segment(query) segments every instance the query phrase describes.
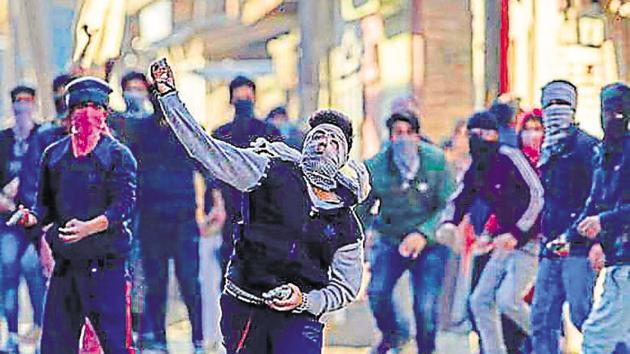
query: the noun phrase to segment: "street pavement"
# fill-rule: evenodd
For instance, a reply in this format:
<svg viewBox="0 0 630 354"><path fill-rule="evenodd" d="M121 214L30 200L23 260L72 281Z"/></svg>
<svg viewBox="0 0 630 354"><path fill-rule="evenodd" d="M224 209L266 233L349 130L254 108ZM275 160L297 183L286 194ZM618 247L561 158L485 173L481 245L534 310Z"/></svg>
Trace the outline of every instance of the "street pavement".
<svg viewBox="0 0 630 354"><path fill-rule="evenodd" d="M323 354L369 354L370 347L378 341L380 335L376 327L366 299L362 298L343 312L335 313L327 322L325 335L326 347ZM169 352L175 354L185 354L192 353L192 346L190 342L191 332L190 326L187 320L187 311L181 299L176 282L172 280L169 285L169 302L167 316L167 337ZM32 311L28 299L28 292L23 281L20 287L20 320L21 354L35 354L35 348L33 343L28 343L26 336L32 328ZM468 336L449 333L440 333L437 340L438 344L437 354L464 354L471 353ZM403 281L396 291L396 295L404 299L409 298ZM3 319L0 323L0 338L4 341L7 335L6 324ZM402 354L414 354L416 351L411 343L403 350ZM403 311L410 306L410 303L402 303ZM145 350L143 354L151 354Z"/></svg>

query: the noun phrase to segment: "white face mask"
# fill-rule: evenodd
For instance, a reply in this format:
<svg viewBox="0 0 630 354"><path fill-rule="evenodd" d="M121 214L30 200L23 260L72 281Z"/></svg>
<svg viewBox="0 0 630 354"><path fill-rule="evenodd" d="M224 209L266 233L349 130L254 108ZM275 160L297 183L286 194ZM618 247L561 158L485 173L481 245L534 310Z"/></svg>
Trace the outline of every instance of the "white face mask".
<svg viewBox="0 0 630 354"><path fill-rule="evenodd" d="M347 160L348 152L347 142L345 136L339 127L331 124L321 124L311 130L305 138L302 153L301 167L310 182L314 185L325 190L333 190L336 186L335 176ZM319 151L319 146L325 142L327 146L323 151ZM337 145L336 152L327 147L330 145Z"/></svg>

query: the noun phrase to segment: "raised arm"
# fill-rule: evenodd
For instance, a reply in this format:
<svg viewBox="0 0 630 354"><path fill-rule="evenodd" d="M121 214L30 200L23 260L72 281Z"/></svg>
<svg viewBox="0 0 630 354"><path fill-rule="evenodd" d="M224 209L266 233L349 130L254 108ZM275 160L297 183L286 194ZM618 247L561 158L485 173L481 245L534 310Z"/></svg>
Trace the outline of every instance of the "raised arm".
<svg viewBox="0 0 630 354"><path fill-rule="evenodd" d="M259 155L250 150L239 148L211 137L192 116L178 96L174 86L174 79L170 68L164 59L151 65L151 73L159 95L158 100L165 116L166 120L178 139L192 158L196 160L214 177L223 181L241 191L247 191L255 187L264 176L270 162L268 157Z"/></svg>

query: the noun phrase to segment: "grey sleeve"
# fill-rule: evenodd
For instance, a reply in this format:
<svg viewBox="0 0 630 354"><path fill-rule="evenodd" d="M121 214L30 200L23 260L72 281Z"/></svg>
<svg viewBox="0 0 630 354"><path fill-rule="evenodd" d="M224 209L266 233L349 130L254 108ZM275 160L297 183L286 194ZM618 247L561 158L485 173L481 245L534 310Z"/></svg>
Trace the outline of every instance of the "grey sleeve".
<svg viewBox="0 0 630 354"><path fill-rule="evenodd" d="M257 154L251 150L239 148L211 137L192 116L180 99L175 91L164 96L159 97L159 101L169 125L190 156L199 162L209 174L241 191L248 191L255 187L264 176L271 160L267 157Z"/></svg>
<svg viewBox="0 0 630 354"><path fill-rule="evenodd" d="M361 285L363 273L363 243L361 239L355 243L347 245L338 249L334 255L333 262L331 268L331 279L328 285L321 289L311 291L306 294L308 301L307 311L317 316L343 308L356 299Z"/></svg>

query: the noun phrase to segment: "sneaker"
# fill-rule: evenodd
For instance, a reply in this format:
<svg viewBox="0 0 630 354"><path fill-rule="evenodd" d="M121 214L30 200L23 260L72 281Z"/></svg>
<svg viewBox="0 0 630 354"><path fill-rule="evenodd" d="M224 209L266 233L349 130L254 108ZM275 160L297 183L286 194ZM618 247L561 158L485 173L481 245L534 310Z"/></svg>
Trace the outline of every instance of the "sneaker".
<svg viewBox="0 0 630 354"><path fill-rule="evenodd" d="M16 333L10 333L7 340L2 348L0 348L0 353L5 354L19 354L18 334Z"/></svg>

